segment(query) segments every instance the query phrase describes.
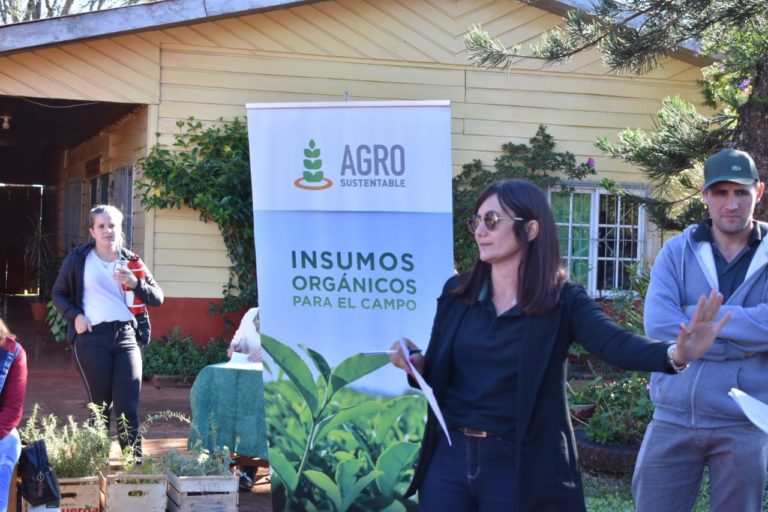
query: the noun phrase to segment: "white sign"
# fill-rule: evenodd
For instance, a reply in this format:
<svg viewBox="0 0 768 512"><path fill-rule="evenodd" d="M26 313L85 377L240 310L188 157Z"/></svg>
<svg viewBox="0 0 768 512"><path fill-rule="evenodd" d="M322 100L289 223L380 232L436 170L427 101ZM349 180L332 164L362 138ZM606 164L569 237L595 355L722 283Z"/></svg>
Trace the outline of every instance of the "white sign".
<svg viewBox="0 0 768 512"><path fill-rule="evenodd" d="M332 366L357 352L387 349L404 335L426 348L439 294L446 279L453 273L452 234L450 107L447 101L423 102L356 102L293 104L247 104L261 332L294 347L301 343L325 356ZM385 392L399 392L407 386L401 371L389 367L362 381L359 387Z"/></svg>

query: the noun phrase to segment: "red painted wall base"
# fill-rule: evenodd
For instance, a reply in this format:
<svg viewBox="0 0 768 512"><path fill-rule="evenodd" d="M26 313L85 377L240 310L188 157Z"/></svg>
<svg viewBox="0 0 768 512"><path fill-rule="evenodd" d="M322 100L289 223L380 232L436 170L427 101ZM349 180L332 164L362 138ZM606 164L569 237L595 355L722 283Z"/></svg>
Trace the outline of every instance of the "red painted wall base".
<svg viewBox="0 0 768 512"><path fill-rule="evenodd" d="M152 338L158 338L167 334L175 327L179 327L179 331L182 336L192 335L195 343L201 345L208 343L209 339L223 337L229 340L237 328L246 309L233 312L224 316L217 314L209 315L210 303L221 303L220 299L192 298L174 298L166 297L162 306L155 308L150 308L150 316L152 324ZM227 318L231 324L229 329L225 329Z"/></svg>

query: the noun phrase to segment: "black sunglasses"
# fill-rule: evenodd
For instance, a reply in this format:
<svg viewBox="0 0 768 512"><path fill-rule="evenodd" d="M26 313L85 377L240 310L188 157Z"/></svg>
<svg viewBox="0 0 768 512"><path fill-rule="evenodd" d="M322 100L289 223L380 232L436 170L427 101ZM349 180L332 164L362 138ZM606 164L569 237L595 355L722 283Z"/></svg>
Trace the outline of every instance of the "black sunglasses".
<svg viewBox="0 0 768 512"><path fill-rule="evenodd" d="M528 219L517 217L513 217L503 216L494 211L489 211L483 216L476 214L467 219L467 225L470 233L474 234L481 223L483 224L488 231L494 231L499 221L505 219L515 221L527 221Z"/></svg>

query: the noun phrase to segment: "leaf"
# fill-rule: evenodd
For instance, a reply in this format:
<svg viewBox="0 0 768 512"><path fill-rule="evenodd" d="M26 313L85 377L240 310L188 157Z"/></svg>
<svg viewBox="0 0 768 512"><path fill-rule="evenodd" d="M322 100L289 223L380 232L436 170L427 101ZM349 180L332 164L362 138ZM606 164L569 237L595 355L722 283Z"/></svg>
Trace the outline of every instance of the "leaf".
<svg viewBox="0 0 768 512"><path fill-rule="evenodd" d="M342 505L341 510L346 511L355 501L365 488L381 474L375 470L357 480L351 486L341 486L342 498Z"/></svg>
<svg viewBox="0 0 768 512"><path fill-rule="evenodd" d="M331 373L331 368L324 356L318 352L314 350L309 348L302 344L299 344L299 347L306 352L315 365L318 370L326 381L327 382L329 381Z"/></svg>
<svg viewBox="0 0 768 512"><path fill-rule="evenodd" d="M317 170L321 168L322 166L322 159L318 159L314 160L304 159L304 165L305 169L310 170Z"/></svg>
<svg viewBox="0 0 768 512"><path fill-rule="evenodd" d="M314 159L319 157L322 151L318 148L314 150L308 149L304 149L304 154L306 158Z"/></svg>
<svg viewBox="0 0 768 512"><path fill-rule="evenodd" d="M299 476L294 468L294 464L287 459L279 449L270 447L268 451L269 455L269 463L272 468L280 477L291 493L295 492L299 481Z"/></svg>
<svg viewBox="0 0 768 512"><path fill-rule="evenodd" d="M381 410L382 406L379 402L367 401L346 409L341 410L330 416L328 420L323 422L313 440L313 443L341 425L352 420L375 414Z"/></svg>
<svg viewBox="0 0 768 512"><path fill-rule="evenodd" d="M364 460L358 459L349 459L337 464L335 474L335 478L337 483L341 489L343 497L344 495L344 489L348 487L352 487L357 480L357 474L362 468L365 462Z"/></svg>
<svg viewBox="0 0 768 512"><path fill-rule="evenodd" d="M380 512L407 512L407 508L404 504L397 500L394 500L390 505L385 508L381 509Z"/></svg>
<svg viewBox="0 0 768 512"><path fill-rule="evenodd" d="M339 488L333 480L329 476L322 472L315 470L304 470L304 476L326 495L333 504L337 511L341 510L341 494Z"/></svg>
<svg viewBox="0 0 768 512"><path fill-rule="evenodd" d="M395 485L398 481L403 471L408 467L412 465L419 451L419 445L405 442L399 442L389 446L381 455L376 464L376 469L383 473L376 480L378 486L381 492L384 496L388 496L392 495Z"/></svg>
<svg viewBox="0 0 768 512"><path fill-rule="evenodd" d="M308 171L304 171L303 176L305 181L310 183L314 183L322 181L323 177L323 173L324 172L320 171L313 173Z"/></svg>
<svg viewBox="0 0 768 512"><path fill-rule="evenodd" d="M373 420L373 424L375 432L375 441L379 444L383 443L385 435L390 432L394 424L401 415L410 407L418 406L424 400L421 396L415 395L407 395L395 398L389 401L385 407Z"/></svg>
<svg viewBox="0 0 768 512"><path fill-rule="evenodd" d="M370 355L356 354L344 360L337 366L333 369L330 380L331 390L329 394L329 398L341 388L382 367L389 363L389 357L385 355Z"/></svg>
<svg viewBox="0 0 768 512"><path fill-rule="evenodd" d="M316 386L312 375L308 367L305 363L291 348L284 344L265 334L261 334L261 340L262 346L272 358L275 362L285 373L301 394L308 406L314 417L318 410L318 400Z"/></svg>

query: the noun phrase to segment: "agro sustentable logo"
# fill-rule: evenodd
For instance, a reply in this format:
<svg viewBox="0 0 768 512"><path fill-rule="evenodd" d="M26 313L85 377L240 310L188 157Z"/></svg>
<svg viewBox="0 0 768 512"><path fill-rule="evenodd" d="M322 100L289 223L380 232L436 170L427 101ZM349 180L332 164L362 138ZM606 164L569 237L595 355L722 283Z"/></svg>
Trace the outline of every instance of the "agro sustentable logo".
<svg viewBox="0 0 768 512"><path fill-rule="evenodd" d="M322 190L330 188L333 184L331 180L324 177L322 169L322 159L320 158L321 152L320 148L317 148L314 139L309 139L308 148L303 149L305 158L303 161L304 169L302 177L295 180L294 183L297 187L307 190Z"/></svg>

